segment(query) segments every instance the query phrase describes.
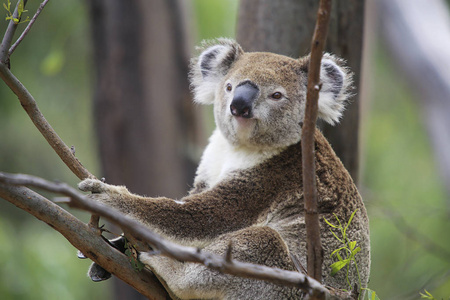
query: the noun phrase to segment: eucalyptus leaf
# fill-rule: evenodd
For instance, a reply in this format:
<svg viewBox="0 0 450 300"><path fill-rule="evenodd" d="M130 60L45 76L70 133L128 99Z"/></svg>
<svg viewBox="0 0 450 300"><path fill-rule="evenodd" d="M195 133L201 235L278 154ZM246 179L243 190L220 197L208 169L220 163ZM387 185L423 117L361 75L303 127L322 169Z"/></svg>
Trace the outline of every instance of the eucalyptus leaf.
<svg viewBox="0 0 450 300"><path fill-rule="evenodd" d="M331 253L330 257L331 257L336 254L338 255L341 250L345 249L345 247L341 247L341 248L335 250Z"/></svg>
<svg viewBox="0 0 450 300"><path fill-rule="evenodd" d="M346 266L349 262L348 260L340 260L340 261L333 263L331 266L332 271L331 271L330 275L333 276L340 270Z"/></svg>
<svg viewBox="0 0 450 300"><path fill-rule="evenodd" d="M362 248L358 247L356 248L351 252L352 256L354 256L359 252L362 250L360 249Z"/></svg>
<svg viewBox="0 0 450 300"><path fill-rule="evenodd" d="M324 216L323 219L325 222L326 223L330 226L334 228L339 228L339 226L334 225L329 222L331 221L328 221Z"/></svg>
<svg viewBox="0 0 450 300"><path fill-rule="evenodd" d="M334 236L334 237L342 243L344 242L330 229L330 231Z"/></svg>
<svg viewBox="0 0 450 300"><path fill-rule="evenodd" d="M331 224L325 217L323 218L326 223L330 226L334 228L340 228L338 226Z"/></svg>
<svg viewBox="0 0 450 300"><path fill-rule="evenodd" d="M345 228L344 229L343 234L345 237L346 233L346 232L348 228L350 225L350 224L356 213L359 209L356 209L351 215Z"/></svg>
<svg viewBox="0 0 450 300"><path fill-rule="evenodd" d="M354 249L356 245L356 241L353 241L348 243L349 245L350 250L353 250Z"/></svg>
<svg viewBox="0 0 450 300"><path fill-rule="evenodd" d="M368 288L365 288L363 289L367 291L365 298L364 296L364 299L375 300L380 300L380 299L376 294L376 292Z"/></svg>

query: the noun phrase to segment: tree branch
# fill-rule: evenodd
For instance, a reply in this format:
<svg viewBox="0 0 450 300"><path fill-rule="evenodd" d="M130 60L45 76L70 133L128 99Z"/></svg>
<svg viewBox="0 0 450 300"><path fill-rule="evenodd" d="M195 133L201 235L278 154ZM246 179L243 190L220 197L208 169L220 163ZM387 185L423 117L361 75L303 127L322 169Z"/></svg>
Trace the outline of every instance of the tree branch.
<svg viewBox="0 0 450 300"><path fill-rule="evenodd" d="M94 230L57 205L42 196L27 188L7 185L0 183L0 197L10 202L19 208L31 214L40 220L46 223L59 232L75 247L88 257L125 282L131 285L138 291L150 299L166 299L167 293L152 273L148 272L137 272L133 269L126 256L121 253L104 241L104 239Z"/></svg>
<svg viewBox="0 0 450 300"><path fill-rule="evenodd" d="M44 8L46 4L47 4L49 0L44 0L40 5L35 14L30 21L25 29L17 40L11 47L8 52L8 58L10 57L17 47L22 41L28 33L39 15Z"/></svg>
<svg viewBox="0 0 450 300"><path fill-rule="evenodd" d="M25 110L34 124L38 129L50 145L72 172L80 179L91 178L95 178L79 161L74 155L69 147L64 143L51 126L40 111L34 98L25 87L12 73L9 69L9 63L8 49L10 45L17 26L13 20L11 20L5 34L1 45L0 46L0 77L17 96L22 106ZM20 1L19 0L13 15L17 17L17 8ZM41 10L48 0L46 0L41 5ZM39 10L32 19L37 19ZM24 1L24 6L25 8L26 1ZM30 23L26 30L29 29Z"/></svg>
<svg viewBox="0 0 450 300"><path fill-rule="evenodd" d="M22 83L13 75L9 69L9 57L24 38L48 1L49 0L45 0L40 6L33 19L15 44L8 50L14 35L17 25L12 19L10 22L0 46L0 77L17 96L20 102L32 121L50 145L72 172L80 179L91 178L95 178L80 162L75 156L72 150L64 143L51 126L40 111L35 100ZM55 225L54 228L61 232L73 245L84 253L90 258L119 278L133 286L137 290L151 299L166 299L168 294L154 275L139 275L138 280L133 276L133 271L128 263L124 261L124 257L115 257L111 259L111 255L105 255L101 253L108 253L104 247L92 248L87 250L74 240L77 236L75 232L81 234L89 229L96 234L97 239L102 239L98 227L99 215L92 215L88 225L83 230L73 229L63 233ZM15 194L11 191L2 197L8 199L15 199L20 198L22 194ZM33 208L22 208L39 218ZM13 17L18 17L18 12L19 0L16 7ZM93 250L97 249L97 254L91 254ZM27 1L22 2L25 6ZM21 199L26 202L28 199ZM62 224L66 224L63 220Z"/></svg>
<svg viewBox="0 0 450 300"><path fill-rule="evenodd" d="M327 35L327 31L330 18L331 6L331 0L321 0L320 2L314 34L312 41L310 61L308 71L307 99L306 104L304 121L302 129L301 145L302 153L303 182L305 203L305 216L307 243L307 267L308 275L314 278L320 282L322 278L322 272L323 252L320 237L319 215L317 201L317 194L315 180L314 138L317 117L318 103L318 95L321 87L320 78L320 70L322 55Z"/></svg>
<svg viewBox="0 0 450 300"><path fill-rule="evenodd" d="M23 39L49 0L45 0L40 6L25 30L14 45L8 50L17 26L17 25L12 19L10 22L0 46L0 77L17 96L22 106L25 110L34 124L61 159L79 179L91 178L95 178L81 163L75 156L73 152L61 139L45 118L39 109L35 100L25 87L12 73L9 69L9 56ZM96 228L100 217L93 215L89 223L91 227ZM17 17L17 13L20 0L19 0L13 16ZM27 1L24 1L24 8Z"/></svg>
<svg viewBox="0 0 450 300"><path fill-rule="evenodd" d="M32 186L54 192L63 194L72 198L68 205L76 208L92 212L106 218L118 226L138 240L149 244L162 255L181 261L200 263L210 268L220 272L250 278L263 280L282 285L299 288L314 297L325 297L328 293L327 289L314 279L298 272L290 271L242 262L234 261L229 258L210 253L202 252L199 248L181 246L164 239L137 221L128 217L113 209L102 204L94 202L87 197L65 183L54 183L41 178L28 175L16 175L0 173L0 182L8 184ZM107 267L108 272L108 264L99 264Z"/></svg>

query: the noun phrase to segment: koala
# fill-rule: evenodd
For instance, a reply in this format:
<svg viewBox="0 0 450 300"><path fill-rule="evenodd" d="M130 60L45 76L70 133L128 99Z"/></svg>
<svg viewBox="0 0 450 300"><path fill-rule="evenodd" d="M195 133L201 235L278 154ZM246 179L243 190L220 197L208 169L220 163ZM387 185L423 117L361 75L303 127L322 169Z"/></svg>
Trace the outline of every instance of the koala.
<svg viewBox="0 0 450 300"><path fill-rule="evenodd" d="M224 256L231 240L232 258L236 260L294 271L298 271L298 265L306 267L306 235L302 176L301 137L305 108L309 56L297 59L266 52L245 52L234 40L220 39L202 44L201 54L191 62L190 80L196 103L213 105L216 127L202 156L193 187L187 196L180 199L142 197L131 193L124 186L113 186L94 179L86 179L79 184L80 190L94 192L90 197L113 208L143 223L149 228L169 240ZM315 144L316 178L322 242L324 252L323 285L348 290L346 271L342 270L334 276L330 276L331 253L342 246L323 219L336 222L335 215L345 224L355 210L356 212L346 233L350 241L354 241L362 249L356 256L359 272L359 276L353 264L349 269L348 280L352 287L360 281L363 288L368 284L370 261L369 229L367 213L359 193L351 177L320 131L316 129ZM300 299L303 293L298 289L220 273L199 264L181 262L142 251L138 257L162 282L173 298L184 299ZM325 53L321 67L321 89L319 95L318 116L327 123L336 124L341 117L351 88L352 76L341 59ZM93 273L100 268L90 268Z"/></svg>

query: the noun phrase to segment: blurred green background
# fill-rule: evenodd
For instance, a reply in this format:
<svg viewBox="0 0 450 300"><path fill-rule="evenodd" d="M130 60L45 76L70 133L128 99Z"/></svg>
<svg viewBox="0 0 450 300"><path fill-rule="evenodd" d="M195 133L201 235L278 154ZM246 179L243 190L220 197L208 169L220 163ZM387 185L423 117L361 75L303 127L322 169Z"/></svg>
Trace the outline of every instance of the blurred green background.
<svg viewBox="0 0 450 300"><path fill-rule="evenodd" d="M360 189L368 209L371 225L372 265L369 287L377 292L381 299L420 299L419 292L427 289L438 299L450 299L450 203L439 176L421 116L421 110L407 84L393 67L382 42L376 42L370 58L371 71L366 83L365 111L361 118L361 135L363 172ZM88 13L83 2L71 0L49 2L28 36L12 56L12 70L35 97L43 113L67 145L75 145L77 156L92 173L98 174L96 143L92 129L91 92L92 88L91 47ZM85 276L90 261L77 259L76 250L56 231L5 201L0 201L0 299L110 299L109 282L94 283ZM4 83L0 83L0 171L31 174L75 184L79 181L60 160L33 125L15 97ZM192 8L192 22L196 43L203 39L223 36L234 37L237 0L220 1L194 0ZM29 1L28 8L30 16L40 3ZM71 211L86 222L90 216L76 211ZM6 21L0 19L0 28L3 33L7 25Z"/></svg>

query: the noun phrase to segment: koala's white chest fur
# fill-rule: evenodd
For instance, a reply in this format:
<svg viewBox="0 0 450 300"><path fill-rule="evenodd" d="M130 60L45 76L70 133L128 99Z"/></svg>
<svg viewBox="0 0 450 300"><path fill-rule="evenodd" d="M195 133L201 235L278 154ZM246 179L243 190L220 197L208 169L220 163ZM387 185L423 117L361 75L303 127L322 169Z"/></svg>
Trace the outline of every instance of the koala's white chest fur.
<svg viewBox="0 0 450 300"><path fill-rule="evenodd" d="M199 166L197 172L196 182L205 182L209 188L214 187L216 184L230 176L233 171L239 170L248 169L257 165L269 158L279 153L284 149L258 150L258 151L244 147L236 147L229 143L220 131L219 129L216 129L210 138L209 143L204 152Z"/></svg>

